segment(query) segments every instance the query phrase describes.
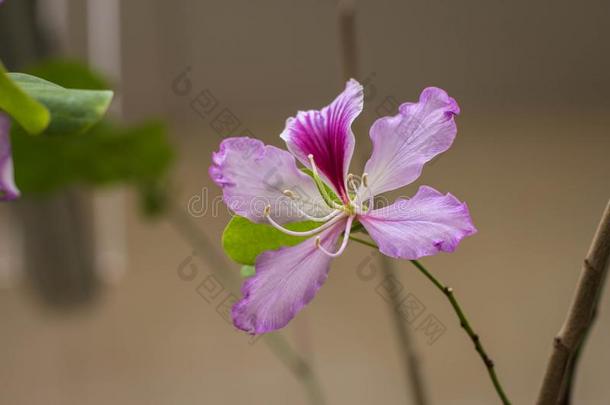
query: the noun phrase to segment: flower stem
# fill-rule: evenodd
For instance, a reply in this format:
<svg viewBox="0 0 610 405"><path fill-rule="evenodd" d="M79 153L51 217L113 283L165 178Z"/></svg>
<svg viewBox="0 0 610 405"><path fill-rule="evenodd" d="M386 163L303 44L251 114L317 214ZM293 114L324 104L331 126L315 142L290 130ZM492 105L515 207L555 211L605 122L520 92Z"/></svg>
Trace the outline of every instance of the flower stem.
<svg viewBox="0 0 610 405"><path fill-rule="evenodd" d="M474 344L476 350L479 354L486 368L499 397L504 405L510 405L510 402L503 389L495 371L494 363L485 350L482 344L479 336L475 332L471 326L461 307L456 299L452 288L444 285L435 277L417 260L411 260L410 262L436 286L448 299L456 313L460 321L460 325L466 332Z"/></svg>
<svg viewBox="0 0 610 405"><path fill-rule="evenodd" d="M460 324L472 341L486 368L496 391L501 400L504 405L510 405L510 401L504 391L495 371L495 367L493 362L485 350L482 344L479 336L475 332L454 295L453 289L445 285L434 276L417 260L410 260L410 262L440 290L448 299L460 321ZM355 237L350 237L352 240L373 248L379 249L374 243Z"/></svg>

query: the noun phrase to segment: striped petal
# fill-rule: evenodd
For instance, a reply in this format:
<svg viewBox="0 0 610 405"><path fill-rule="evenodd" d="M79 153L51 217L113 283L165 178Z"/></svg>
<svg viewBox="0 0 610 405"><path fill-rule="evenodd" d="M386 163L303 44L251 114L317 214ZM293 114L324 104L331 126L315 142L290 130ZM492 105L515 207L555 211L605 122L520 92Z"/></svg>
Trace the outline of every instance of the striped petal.
<svg viewBox="0 0 610 405"><path fill-rule="evenodd" d="M321 175L335 190L344 202L348 201L345 182L354 147L355 141L351 127L352 123L363 109L363 87L353 79L347 82L345 89L331 104L320 110L301 111L294 117L288 119L284 130L280 136L286 143L289 150L307 167L312 168L308 156L312 155Z"/></svg>

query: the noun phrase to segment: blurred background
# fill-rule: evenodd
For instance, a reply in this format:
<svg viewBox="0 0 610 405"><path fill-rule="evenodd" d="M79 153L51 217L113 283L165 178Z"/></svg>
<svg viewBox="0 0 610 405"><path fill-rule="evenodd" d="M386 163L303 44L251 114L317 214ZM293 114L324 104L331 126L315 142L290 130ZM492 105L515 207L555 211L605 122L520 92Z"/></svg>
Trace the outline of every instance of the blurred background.
<svg viewBox="0 0 610 405"><path fill-rule="evenodd" d="M323 107L342 90L344 65L337 2L330 0L235 1L157 0L7 0L0 8L0 59L12 70L22 70L47 57L62 57L82 61L106 76L116 93L110 116L128 125L154 117L166 122L175 154L169 198L179 214L212 242L201 253L170 214L152 219L142 213L136 192L127 186L94 188L78 185L53 195L27 196L17 203L0 205L0 393L0 404L54 404L308 404L304 388L263 343L235 330L226 319L226 297L239 293L226 283L209 276L218 270L239 274L239 267L223 257L219 236L230 217L207 173L210 157L224 136L249 135L278 146L285 119L298 110ZM425 86L444 87L461 104L457 137L454 147L426 167L421 178L401 193L409 196L423 183L467 201L479 233L463 242L455 253L423 259L430 270L454 288L494 361L505 387L515 405L534 402L554 337L566 314L586 251L610 194L610 51L607 1L415 1L355 1L356 74L367 92L364 114L358 119L357 154L351 170L359 174L370 148L367 129L378 115L394 114L397 102L414 101ZM376 255L363 246L351 244L349 253L334 261L328 281L312 303L282 332L295 350L308 360L319 378L328 404L411 403ZM407 262L394 262L403 295L418 309L407 319L432 404L498 404L486 372L445 298ZM607 296L580 365L574 396L576 404L606 404L610 393L607 376L610 371L610 318ZM224 261L207 261L216 252Z"/></svg>

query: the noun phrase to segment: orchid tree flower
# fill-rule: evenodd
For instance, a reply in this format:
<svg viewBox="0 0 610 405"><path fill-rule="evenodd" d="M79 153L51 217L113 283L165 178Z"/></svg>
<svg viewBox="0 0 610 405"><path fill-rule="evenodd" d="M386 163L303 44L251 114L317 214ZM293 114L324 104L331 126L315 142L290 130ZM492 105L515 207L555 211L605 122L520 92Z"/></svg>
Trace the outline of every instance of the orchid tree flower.
<svg viewBox="0 0 610 405"><path fill-rule="evenodd" d="M286 143L288 151L246 137L228 138L221 143L219 151L214 153L209 173L214 182L223 189L223 201L237 214L256 223L268 224L289 235L309 238L297 245L264 252L256 258L255 275L247 279L242 288L243 298L232 307L232 318L236 327L252 334L261 334L282 328L312 299L327 278L331 260L345 252L354 225L361 224L376 243L381 253L391 257L412 260L442 252L453 252L463 238L476 232L466 205L451 194L443 194L428 186L421 186L413 198L399 200L386 207L375 207L375 196L410 184L420 176L424 164L450 147L457 133L454 117L460 112L456 101L441 89L432 87L424 89L417 103L402 103L397 115L379 118L369 130L374 149L359 178L348 172L355 145L355 138L350 126L363 109L363 87L353 78L332 103L320 110L302 111L288 120L280 136ZM284 225L305 220L318 222L319 226L307 231L294 231ZM297 167L296 159L304 166L308 173Z"/></svg>
<svg viewBox="0 0 610 405"><path fill-rule="evenodd" d="M0 201L8 201L16 199L20 196L20 192L15 184L14 177L13 163L11 150L10 135L10 118L0 110Z"/></svg>

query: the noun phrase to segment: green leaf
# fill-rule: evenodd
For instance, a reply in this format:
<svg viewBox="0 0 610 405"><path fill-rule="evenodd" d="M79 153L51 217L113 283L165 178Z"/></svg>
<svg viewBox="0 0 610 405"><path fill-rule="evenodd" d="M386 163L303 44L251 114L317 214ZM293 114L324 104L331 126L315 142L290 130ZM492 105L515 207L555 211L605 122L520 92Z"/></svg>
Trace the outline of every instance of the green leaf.
<svg viewBox="0 0 610 405"><path fill-rule="evenodd" d="M22 73L9 73L8 77L26 93L44 105L49 111L51 115L51 121L45 132L50 135L61 134L61 135L82 133L99 121L104 115L108 108L113 95L112 91L104 90L92 90L68 89L40 78ZM12 112L6 110L21 124L22 120ZM33 132L25 127L28 132Z"/></svg>
<svg viewBox="0 0 610 405"><path fill-rule="evenodd" d="M71 134L53 137L32 137L25 134L21 128L15 126L11 132L16 182L22 193L38 194L53 192L74 184L101 185L120 183L130 183L138 185L142 190L150 192L152 187L165 176L173 157L173 152L168 140L165 126L159 123L152 122L130 128L117 128L103 121L85 134Z"/></svg>
<svg viewBox="0 0 610 405"><path fill-rule="evenodd" d="M256 272L255 269L255 267L250 265L245 265L241 267L240 273L243 278L248 278L254 276Z"/></svg>
<svg viewBox="0 0 610 405"><path fill-rule="evenodd" d="M111 88L111 86L101 74L79 61L74 60L56 59L51 59L40 63L27 69L25 73L41 78L66 88L76 89L103 90Z"/></svg>
<svg viewBox="0 0 610 405"><path fill-rule="evenodd" d="M269 225L265 224L256 224L251 222L247 219L239 216L234 216L228 224L225 229L222 236L222 244L225 251L230 258L238 263L246 265L254 265L257 256L264 251L277 249L283 246L293 246L308 238L306 237L297 237L288 235L281 232ZM295 231L305 231L313 229L321 225L318 222L308 221L284 225L289 229Z"/></svg>
<svg viewBox="0 0 610 405"><path fill-rule="evenodd" d="M41 133L49 125L50 119L50 113L42 104L33 98L12 80L11 75L7 73L2 64L0 62L0 110L3 110L15 119L28 133L35 134Z"/></svg>

